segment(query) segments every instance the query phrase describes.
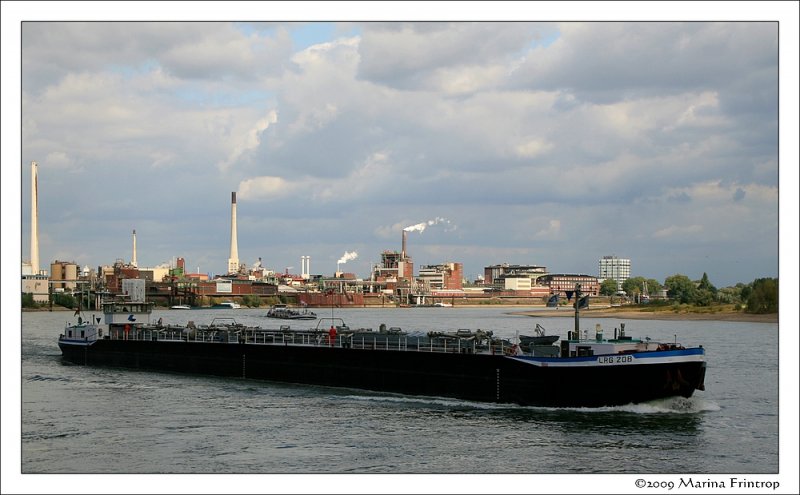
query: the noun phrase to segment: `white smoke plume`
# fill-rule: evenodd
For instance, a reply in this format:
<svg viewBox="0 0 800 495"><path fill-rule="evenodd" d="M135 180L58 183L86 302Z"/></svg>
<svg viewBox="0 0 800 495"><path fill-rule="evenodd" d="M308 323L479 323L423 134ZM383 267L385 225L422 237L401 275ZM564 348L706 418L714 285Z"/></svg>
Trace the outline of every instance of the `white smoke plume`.
<svg viewBox="0 0 800 495"><path fill-rule="evenodd" d="M451 224L449 220L441 217L436 217L434 219L404 228L403 230L407 232L417 231L422 232L424 231L426 227L441 223Z"/></svg>
<svg viewBox="0 0 800 495"><path fill-rule="evenodd" d="M342 257L338 260L337 264L343 264L347 262L348 261L356 259L358 257L358 253L354 251L352 252L348 252L346 251Z"/></svg>

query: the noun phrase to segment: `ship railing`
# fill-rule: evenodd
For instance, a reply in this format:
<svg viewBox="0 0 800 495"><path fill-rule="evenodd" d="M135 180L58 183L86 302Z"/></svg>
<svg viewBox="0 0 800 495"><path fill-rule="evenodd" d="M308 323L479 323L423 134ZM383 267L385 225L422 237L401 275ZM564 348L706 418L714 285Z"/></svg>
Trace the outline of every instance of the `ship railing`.
<svg viewBox="0 0 800 495"><path fill-rule="evenodd" d="M392 338L385 336L357 335L338 335L332 339L327 332L303 332L273 331L250 331L244 333L239 337L244 343L266 345L283 345L345 348L363 350L377 350L410 351L442 353L479 353L490 349L486 346L479 346L474 339L423 339L415 337L399 336ZM202 336L195 338L199 341L212 341L216 339Z"/></svg>
<svg viewBox="0 0 800 495"><path fill-rule="evenodd" d="M167 327L162 329L137 328L129 331L127 335L121 330L112 331L109 337L114 340L175 341L218 343L243 343L269 345L299 345L319 347L330 347L366 350L408 351L457 354L461 353L472 354L487 353L505 355L511 354L513 348L506 342L493 343L489 345L480 345L473 339L424 339L415 337L410 339L406 336L399 336L395 338L380 338L381 336L352 335L336 336L332 341L327 333L317 332L250 331L241 333L222 330L195 329L188 331L179 327L172 329Z"/></svg>
<svg viewBox="0 0 800 495"><path fill-rule="evenodd" d="M446 339L426 339L402 337L397 339L387 339L366 338L363 336L351 337L338 338L334 342L334 346L363 350L393 350L438 353L468 353L472 354L479 353L481 349L474 340L465 341L459 342Z"/></svg>

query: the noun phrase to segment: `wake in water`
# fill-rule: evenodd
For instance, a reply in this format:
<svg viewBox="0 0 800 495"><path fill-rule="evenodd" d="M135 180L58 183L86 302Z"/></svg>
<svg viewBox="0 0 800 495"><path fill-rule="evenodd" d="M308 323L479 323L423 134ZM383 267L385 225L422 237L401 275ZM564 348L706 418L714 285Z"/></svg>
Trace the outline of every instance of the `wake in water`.
<svg viewBox="0 0 800 495"><path fill-rule="evenodd" d="M615 411L625 412L637 414L694 414L708 412L719 411L720 407L716 403L695 397L690 398L676 397L661 399L643 403L593 409L577 409L583 412L589 412L596 411L600 412Z"/></svg>
<svg viewBox="0 0 800 495"><path fill-rule="evenodd" d="M449 408L464 408L494 410L520 410L565 411L587 413L597 413L620 412L645 415L654 414L694 414L719 411L720 407L717 403L696 397L689 398L677 397L656 400L638 404L630 404L619 406L612 406L593 408L565 408L526 406L514 404L505 404L469 401L456 399L414 396L357 395L347 395L340 398L347 400L433 406Z"/></svg>
<svg viewBox="0 0 800 495"><path fill-rule="evenodd" d="M437 406L449 408L493 409L493 410L523 407L512 404L503 404L471 401L440 397L410 396L378 395L347 395L340 398L346 400L414 405L431 406Z"/></svg>

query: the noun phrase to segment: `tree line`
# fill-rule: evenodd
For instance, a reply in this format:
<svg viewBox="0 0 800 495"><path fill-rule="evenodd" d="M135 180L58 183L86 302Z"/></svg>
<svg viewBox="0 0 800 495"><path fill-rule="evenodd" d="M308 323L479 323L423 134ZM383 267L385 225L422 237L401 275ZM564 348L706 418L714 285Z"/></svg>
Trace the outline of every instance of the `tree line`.
<svg viewBox="0 0 800 495"><path fill-rule="evenodd" d="M694 281L685 275L677 274L667 277L663 284L654 279L647 279L643 277L633 277L626 280L622 285L622 289L628 297L636 299L643 294L645 283L650 296L666 289L669 300L674 303L708 306L715 304L732 304L748 313L765 314L778 312L778 278L759 278L748 284L739 283L734 286L718 289L709 281L708 274L704 273L700 280ZM607 279L601 284L600 295L614 296L617 292L617 282L612 279Z"/></svg>

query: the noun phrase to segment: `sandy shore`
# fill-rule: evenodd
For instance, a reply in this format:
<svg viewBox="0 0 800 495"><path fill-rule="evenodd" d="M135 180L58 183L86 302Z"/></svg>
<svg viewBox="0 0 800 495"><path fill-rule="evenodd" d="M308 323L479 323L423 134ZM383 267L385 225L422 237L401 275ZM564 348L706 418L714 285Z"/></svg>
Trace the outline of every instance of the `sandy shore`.
<svg viewBox="0 0 800 495"><path fill-rule="evenodd" d="M590 309L580 311L580 317L595 318L636 319L659 320L721 321L751 322L758 323L778 323L778 314L751 314L740 312L731 312L725 311L708 313L660 311L656 312L650 311L638 311L604 308ZM557 310L521 311L512 313L534 317L574 317L574 311L570 308L562 308Z"/></svg>

